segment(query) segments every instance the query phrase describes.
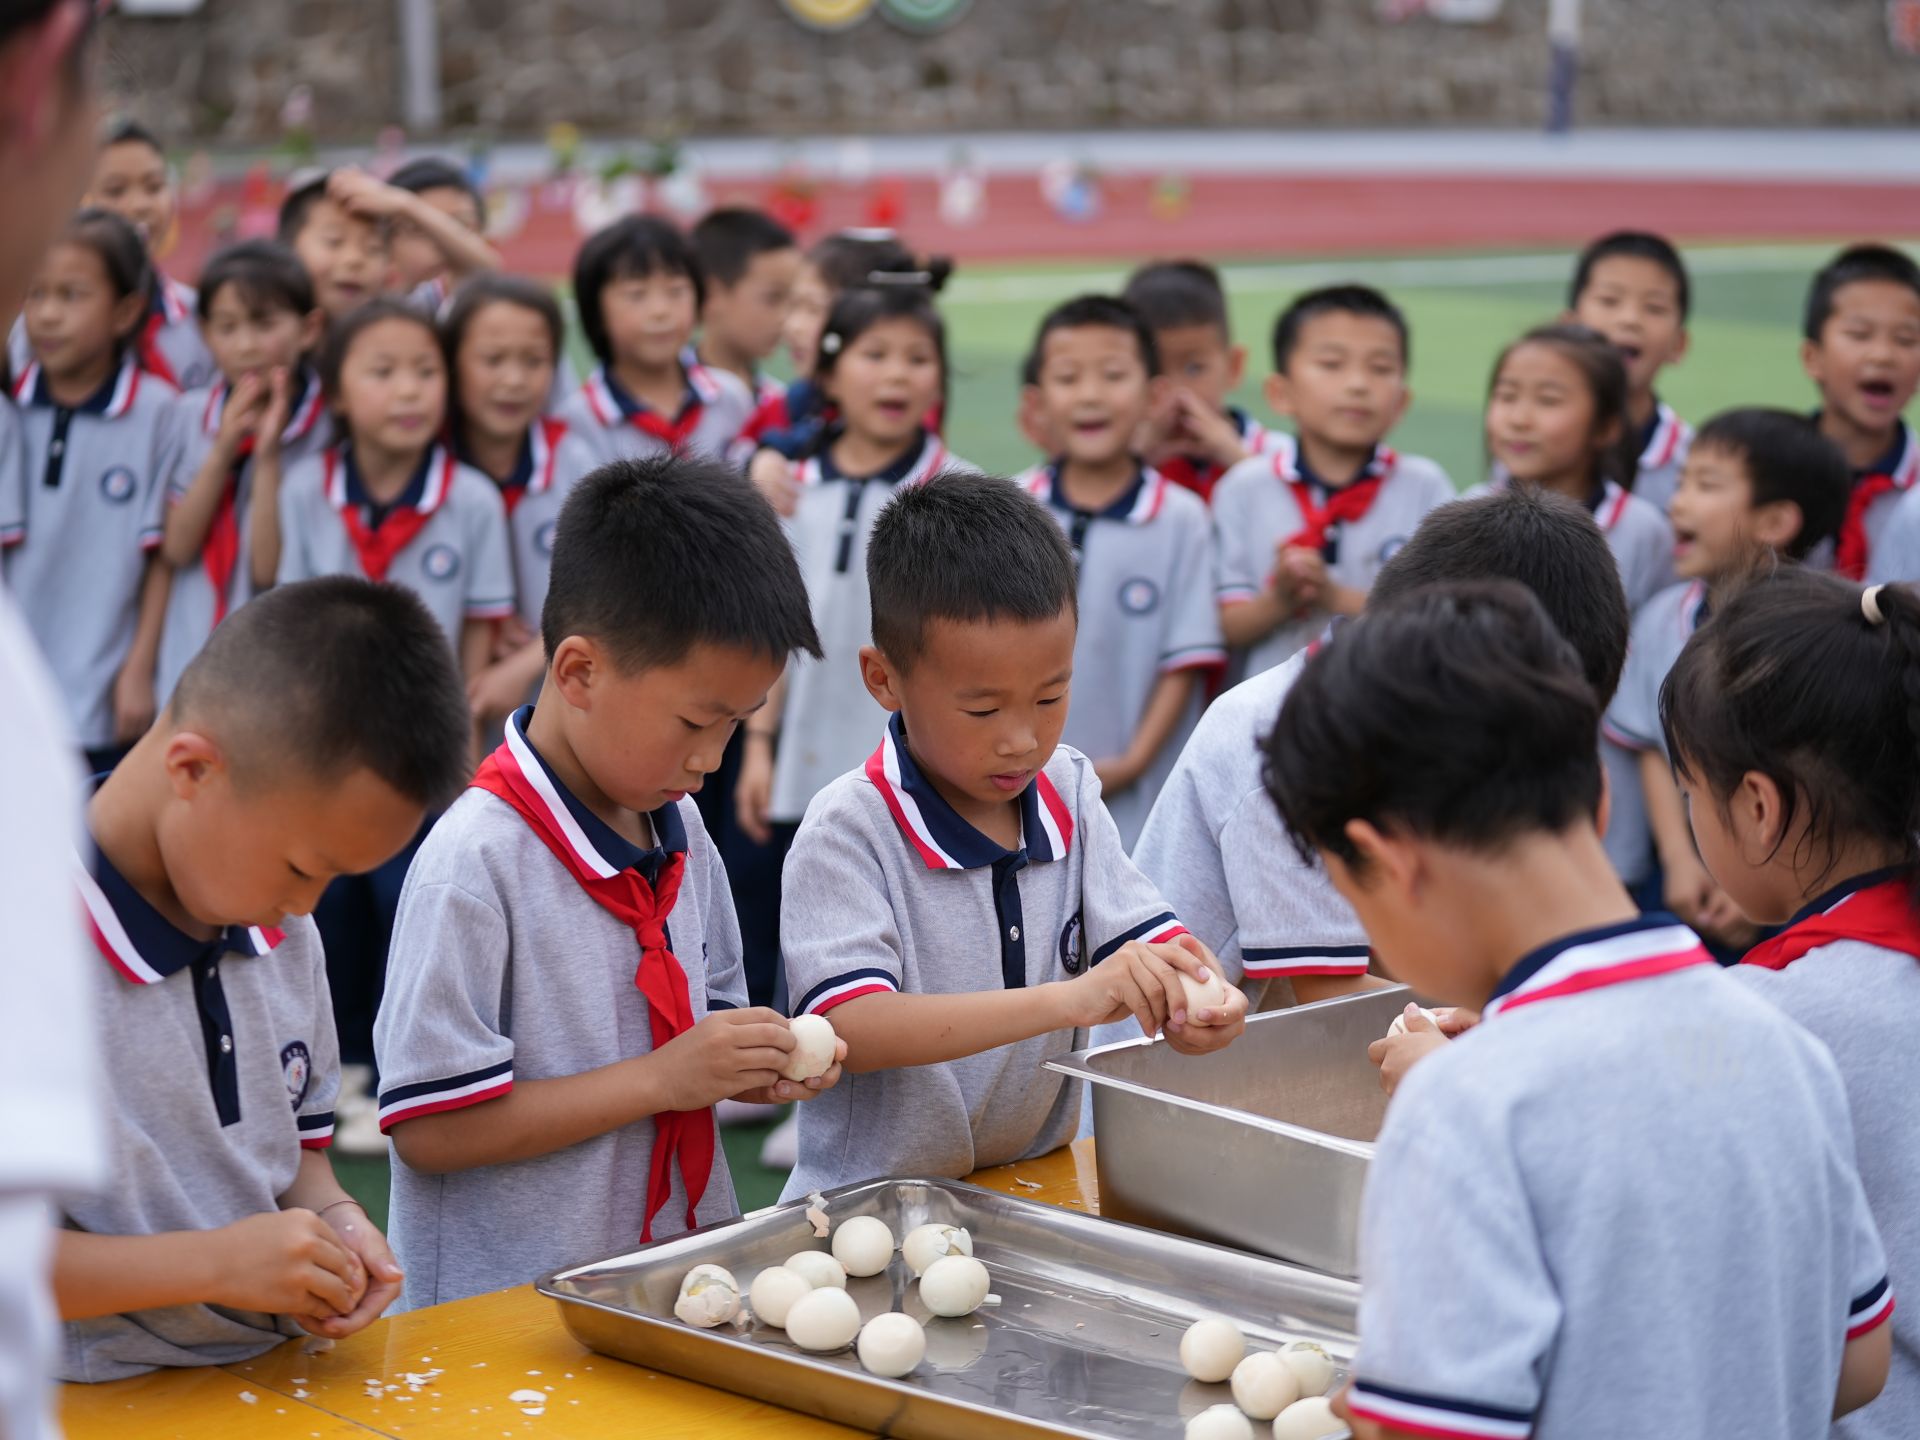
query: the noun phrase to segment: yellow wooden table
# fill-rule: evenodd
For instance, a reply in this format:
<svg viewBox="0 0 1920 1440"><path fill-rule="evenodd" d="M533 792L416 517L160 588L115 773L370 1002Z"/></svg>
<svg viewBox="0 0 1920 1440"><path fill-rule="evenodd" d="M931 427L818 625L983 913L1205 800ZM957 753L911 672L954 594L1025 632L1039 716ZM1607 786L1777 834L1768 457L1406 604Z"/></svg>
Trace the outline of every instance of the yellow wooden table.
<svg viewBox="0 0 1920 1440"><path fill-rule="evenodd" d="M353 1437L585 1437L646 1435L651 1440L726 1440L750 1435L815 1440L856 1434L843 1427L593 1354L572 1339L551 1302L529 1285L383 1319L324 1354L306 1355L296 1339L246 1364L162 1372L126 1381L63 1387L62 1415L70 1440L309 1440L349 1440ZM970 1182L1020 1197L1099 1213L1091 1140L1041 1159L975 1174Z"/></svg>

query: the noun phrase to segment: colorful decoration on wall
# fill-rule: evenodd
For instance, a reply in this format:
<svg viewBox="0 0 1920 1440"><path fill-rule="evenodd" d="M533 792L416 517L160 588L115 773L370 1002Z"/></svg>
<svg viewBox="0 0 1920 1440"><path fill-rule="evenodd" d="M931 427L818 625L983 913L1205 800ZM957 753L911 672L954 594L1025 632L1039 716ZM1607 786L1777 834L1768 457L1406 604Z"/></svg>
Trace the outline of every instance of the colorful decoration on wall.
<svg viewBox="0 0 1920 1440"><path fill-rule="evenodd" d="M782 6L792 18L808 28L825 32L831 32L848 29L864 21L874 8L876 0L779 0Z"/></svg>
<svg viewBox="0 0 1920 1440"><path fill-rule="evenodd" d="M949 28L965 16L972 6L972 0L880 0L881 14L901 28L920 33L932 33Z"/></svg>

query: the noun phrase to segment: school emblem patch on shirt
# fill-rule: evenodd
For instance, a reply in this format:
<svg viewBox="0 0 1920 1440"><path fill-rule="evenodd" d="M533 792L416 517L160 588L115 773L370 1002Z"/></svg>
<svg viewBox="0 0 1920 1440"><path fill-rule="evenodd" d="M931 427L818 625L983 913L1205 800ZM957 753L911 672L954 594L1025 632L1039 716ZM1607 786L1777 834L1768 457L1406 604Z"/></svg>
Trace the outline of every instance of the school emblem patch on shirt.
<svg viewBox="0 0 1920 1440"><path fill-rule="evenodd" d="M422 557L422 569L429 579L440 581L450 580L456 576L460 567L460 556L452 546L441 544L430 547Z"/></svg>
<svg viewBox="0 0 1920 1440"><path fill-rule="evenodd" d="M307 1097L311 1085L312 1069L309 1049L305 1042L295 1041L285 1046L281 1052L283 1075L289 1095L292 1108L297 1110Z"/></svg>
<svg viewBox="0 0 1920 1440"><path fill-rule="evenodd" d="M1137 616L1151 613L1158 605L1160 596L1159 587L1154 581L1146 577L1134 577L1124 582L1119 589L1119 602L1124 613Z"/></svg>
<svg viewBox="0 0 1920 1440"><path fill-rule="evenodd" d="M137 476L130 468L115 465L104 472L100 481L100 489L106 499L115 504L125 504L133 498L138 486Z"/></svg>
<svg viewBox="0 0 1920 1440"><path fill-rule="evenodd" d="M1408 537L1403 535L1398 535L1388 539L1379 547L1378 556L1379 561L1383 564L1391 559L1407 543Z"/></svg>
<svg viewBox="0 0 1920 1440"><path fill-rule="evenodd" d="M1077 977L1087 969L1087 958L1084 941L1084 927L1082 913L1076 912L1067 922L1059 937L1059 959L1067 974Z"/></svg>
<svg viewBox="0 0 1920 1440"><path fill-rule="evenodd" d="M557 528L556 522L548 522L541 525L536 529L533 539L535 547L541 555L550 557L554 550L555 533Z"/></svg>

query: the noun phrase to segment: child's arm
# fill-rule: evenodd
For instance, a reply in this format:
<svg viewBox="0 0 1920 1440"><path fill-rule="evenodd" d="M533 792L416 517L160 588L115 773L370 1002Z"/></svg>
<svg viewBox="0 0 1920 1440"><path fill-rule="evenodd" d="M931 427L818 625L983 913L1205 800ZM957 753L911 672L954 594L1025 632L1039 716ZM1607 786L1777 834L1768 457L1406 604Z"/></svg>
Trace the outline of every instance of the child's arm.
<svg viewBox="0 0 1920 1440"><path fill-rule="evenodd" d="M468 698L476 719L484 726L504 718L525 703L534 686L545 673L545 654L543 641L538 636L499 660L488 663L479 672L469 672Z"/></svg>
<svg viewBox="0 0 1920 1440"><path fill-rule="evenodd" d="M1201 452L1216 464L1228 470L1249 457L1238 427L1230 415L1212 406L1189 390L1181 389L1175 392L1178 416L1183 427Z"/></svg>
<svg viewBox="0 0 1920 1440"><path fill-rule="evenodd" d="M374 218L405 220L417 227L442 254L454 279L500 268L500 255L479 232L473 231L410 192L393 187L358 169L346 168L333 171L328 184L329 197L356 213Z"/></svg>
<svg viewBox="0 0 1920 1440"><path fill-rule="evenodd" d="M775 684L762 708L745 722L741 767L736 781L735 798L736 819L742 831L757 844L765 845L773 838L770 817L775 745L786 701L790 673L789 667Z"/></svg>
<svg viewBox="0 0 1920 1440"><path fill-rule="evenodd" d="M141 586L135 636L127 657L117 675L113 690L114 731L117 742L137 740L153 723L157 710L154 681L158 650L163 629L173 573L156 552L147 556Z"/></svg>
<svg viewBox="0 0 1920 1440"><path fill-rule="evenodd" d="M476 678L484 674L490 667L495 622L489 619L470 617L463 621L458 649L461 672L464 677Z"/></svg>
<svg viewBox="0 0 1920 1440"><path fill-rule="evenodd" d="M1657 750L1641 750L1637 759L1648 819L1664 874L1664 897L1666 905L1687 924L1697 924L1717 895L1717 888L1699 858L1681 796L1665 756Z"/></svg>
<svg viewBox="0 0 1920 1440"><path fill-rule="evenodd" d="M1879 1396L1889 1375L1892 1349L1892 1326L1882 1324L1867 1333L1847 1342L1844 1349L1841 1373L1833 1414L1836 1420L1867 1405Z"/></svg>
<svg viewBox="0 0 1920 1440"><path fill-rule="evenodd" d="M241 443L260 418L260 413L269 402L269 390L258 376L250 374L242 378L228 396L214 442L183 490L169 495L164 522L161 555L174 569L184 569L197 565L221 503L231 485ZM192 423L192 417L182 412L181 425Z"/></svg>
<svg viewBox="0 0 1920 1440"><path fill-rule="evenodd" d="M283 504L284 453L281 439L291 403L291 380L285 371L276 371L271 382L267 403L256 427L256 443L250 475L251 495L249 504L247 548L255 591L263 592L278 583L286 521Z"/></svg>
<svg viewBox="0 0 1920 1440"><path fill-rule="evenodd" d="M1191 667L1162 673L1150 692L1138 728L1122 756L1097 762L1095 768L1105 792L1112 793L1130 788L1148 771L1181 724L1198 683L1198 672Z"/></svg>

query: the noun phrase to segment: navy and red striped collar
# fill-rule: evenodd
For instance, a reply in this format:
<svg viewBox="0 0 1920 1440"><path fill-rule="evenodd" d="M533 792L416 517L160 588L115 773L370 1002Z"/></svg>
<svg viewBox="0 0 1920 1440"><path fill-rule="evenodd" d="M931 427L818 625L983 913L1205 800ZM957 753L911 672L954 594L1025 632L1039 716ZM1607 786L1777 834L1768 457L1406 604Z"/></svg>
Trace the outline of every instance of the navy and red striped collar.
<svg viewBox="0 0 1920 1440"><path fill-rule="evenodd" d="M103 958L128 982L145 985L157 984L198 961L233 952L245 957L266 955L282 941L285 931L275 927L229 926L209 941L184 934L146 900L95 846L88 865L76 860L75 877L88 918L90 935Z"/></svg>
<svg viewBox="0 0 1920 1440"><path fill-rule="evenodd" d="M865 773L882 797L904 839L929 869L971 869L989 866L1012 853L982 833L954 810L918 767L908 748L902 717L896 712L890 719L880 745L866 763ZM1069 850L1074 830L1072 813L1043 769L1019 796L1024 848L1030 862L1039 863L1065 858Z"/></svg>
<svg viewBox="0 0 1920 1440"><path fill-rule="evenodd" d="M1301 446L1294 442L1273 451L1273 469L1277 477L1289 484L1305 484L1323 493L1332 494L1368 478L1390 479L1397 466L1397 452L1384 445L1377 445L1366 463L1354 477L1338 486L1315 474L1307 463Z"/></svg>
<svg viewBox="0 0 1920 1440"><path fill-rule="evenodd" d="M589 407L602 427L613 428L631 421L635 416L656 412L625 389L614 375L611 366L602 365L586 378L583 386ZM720 397L720 387L706 367L697 361L682 357L682 368L687 386L678 414L667 418L677 423L692 410L713 402Z"/></svg>
<svg viewBox="0 0 1920 1440"><path fill-rule="evenodd" d="M1670 464L1676 457L1686 433L1687 426L1670 407L1656 398L1654 411L1643 434L1638 464L1641 469L1658 469Z"/></svg>
<svg viewBox="0 0 1920 1440"><path fill-rule="evenodd" d="M1860 874L1838 884L1804 906L1787 922L1786 929L1790 929L1818 915L1822 915L1837 909L1846 901L1862 891L1871 889L1897 879L1911 880L1912 868L1906 865L1897 865Z"/></svg>
<svg viewBox="0 0 1920 1440"><path fill-rule="evenodd" d="M13 394L19 404L39 407L66 408L78 413L96 414L108 419L117 419L125 415L132 405L141 383L141 373L136 355L129 349L122 357L118 368L95 393L79 404L71 407L60 407L53 397L42 367L38 362L29 363L15 384Z"/></svg>
<svg viewBox="0 0 1920 1440"><path fill-rule="evenodd" d="M1133 483L1104 509L1094 512L1081 511L1061 491L1060 478L1064 460L1064 456L1033 469L1025 476L1028 491L1053 508L1069 513L1089 514L1095 519L1112 519L1131 524L1145 524L1156 518L1164 508L1169 482L1153 467L1138 465Z"/></svg>
<svg viewBox="0 0 1920 1440"><path fill-rule="evenodd" d="M169 325L181 325L191 320L195 292L181 283L156 273L153 297L149 312L160 317Z"/></svg>
<svg viewBox="0 0 1920 1440"><path fill-rule="evenodd" d="M1653 912L1619 924L1578 932L1540 947L1522 958L1503 976L1483 1010L1483 1019L1532 1004L1653 977L1713 961L1694 932L1670 914Z"/></svg>
<svg viewBox="0 0 1920 1440"><path fill-rule="evenodd" d="M944 444L933 432L922 429L914 441L883 469L864 475L848 475L837 467L832 458L832 446L839 432L827 436L813 456L801 466L800 484L810 485L839 480L881 483L894 486L918 484L930 478L945 466L949 456Z"/></svg>
<svg viewBox="0 0 1920 1440"><path fill-rule="evenodd" d="M1888 451L1863 470L1855 472L1857 476L1883 475L1890 477L1898 489L1910 489L1920 478L1920 443L1916 442L1915 431L1902 419L1898 422L1893 442Z"/></svg>
<svg viewBox="0 0 1920 1440"><path fill-rule="evenodd" d="M498 483L502 491L523 490L530 494L539 494L551 489L555 478L559 443L567 432L567 424L563 419L543 415L530 425L512 472ZM477 470L482 469L471 458L456 436L454 447L459 461Z"/></svg>
<svg viewBox="0 0 1920 1440"><path fill-rule="evenodd" d="M309 367L301 366L298 371L301 388L289 410L288 420L281 431L282 445L303 439L314 430L325 411L323 391L316 374ZM209 438L217 436L231 388L223 379L211 386L202 417L202 431Z"/></svg>
<svg viewBox="0 0 1920 1440"><path fill-rule="evenodd" d="M423 515L432 515L444 502L451 489L456 462L450 450L438 443L429 447L401 495L389 503L376 502L367 493L349 441L328 449L325 459L325 494L336 512L355 506L376 517L373 523L396 511L411 510Z"/></svg>
<svg viewBox="0 0 1920 1440"><path fill-rule="evenodd" d="M648 815L657 844L652 848L641 847L623 837L585 805L564 784L528 739L525 730L535 707L527 705L514 713L505 728L505 746L538 798L553 829L587 871L604 879L630 869L652 880L666 856L688 850L687 834L677 806L670 803Z"/></svg>

